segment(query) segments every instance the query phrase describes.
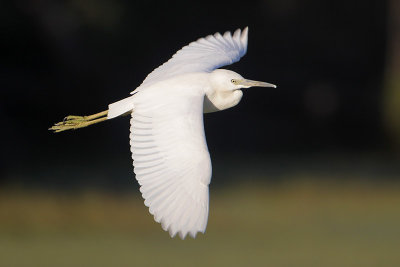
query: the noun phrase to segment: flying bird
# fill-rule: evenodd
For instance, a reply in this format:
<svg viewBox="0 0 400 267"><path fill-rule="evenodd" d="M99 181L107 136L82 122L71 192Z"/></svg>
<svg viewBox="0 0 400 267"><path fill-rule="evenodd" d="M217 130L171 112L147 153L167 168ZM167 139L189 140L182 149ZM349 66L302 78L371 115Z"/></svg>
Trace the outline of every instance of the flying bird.
<svg viewBox="0 0 400 267"><path fill-rule="evenodd" d="M134 170L145 204L156 221L173 237L178 234L183 240L188 234L194 238L198 232L204 233L207 225L209 205L209 186L212 174L212 168L203 125L203 114L228 109L238 104L243 96L242 88L257 87L277 87L269 83L245 79L239 74L232 71L218 68L237 62L247 52L248 34L248 26L242 31L238 28L233 34L226 32L222 35L218 33L197 40L184 47L173 55L172 58L149 74L138 88L134 90L129 97L109 105L108 110L89 116L68 116L61 122L55 124L50 130L57 132L84 127L130 113L130 141Z"/></svg>

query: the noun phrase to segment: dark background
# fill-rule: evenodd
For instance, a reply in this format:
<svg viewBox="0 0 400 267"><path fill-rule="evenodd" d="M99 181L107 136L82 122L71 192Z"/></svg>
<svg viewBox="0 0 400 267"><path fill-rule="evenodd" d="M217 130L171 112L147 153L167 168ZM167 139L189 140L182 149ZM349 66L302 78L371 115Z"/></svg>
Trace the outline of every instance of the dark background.
<svg viewBox="0 0 400 267"><path fill-rule="evenodd" d="M256 88L245 90L243 99L238 106L226 111L205 115L206 136L213 163L213 184L240 179L257 179L280 181L291 172L337 173L334 179L399 180L399 170L394 144L386 130L383 117L383 104L387 40L387 2L379 0L359 1L328 1L313 0L201 2L183 1L13 1L0 3L1 31L0 91L1 141L1 154L0 185L69 188L92 186L117 189L132 188L133 173L129 149L129 119L120 118L81 130L54 134L46 129L67 115L89 115L106 109L107 105L128 96L152 70L167 60L184 45L206 35L249 26L248 54L239 62L227 68L238 72L247 78L277 84L279 88ZM251 177L243 177L242 173L252 173Z"/></svg>

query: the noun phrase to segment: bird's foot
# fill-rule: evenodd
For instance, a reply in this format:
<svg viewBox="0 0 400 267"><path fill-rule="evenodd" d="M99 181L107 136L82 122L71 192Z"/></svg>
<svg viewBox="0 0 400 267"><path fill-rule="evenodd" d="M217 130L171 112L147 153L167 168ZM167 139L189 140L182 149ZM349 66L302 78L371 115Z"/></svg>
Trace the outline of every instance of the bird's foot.
<svg viewBox="0 0 400 267"><path fill-rule="evenodd" d="M93 115L85 116L80 116L70 115L64 118L64 120L60 122L53 124L55 125L48 129L51 130L55 132L60 132L68 130L72 130L81 128L89 126L93 124L101 122L107 120L107 117L108 111L104 111Z"/></svg>

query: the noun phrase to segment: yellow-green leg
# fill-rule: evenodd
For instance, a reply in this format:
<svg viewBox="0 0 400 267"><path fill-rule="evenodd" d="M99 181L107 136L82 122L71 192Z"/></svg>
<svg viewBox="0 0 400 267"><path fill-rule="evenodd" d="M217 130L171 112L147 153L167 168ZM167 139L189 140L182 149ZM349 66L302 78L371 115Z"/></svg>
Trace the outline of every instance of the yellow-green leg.
<svg viewBox="0 0 400 267"><path fill-rule="evenodd" d="M60 132L68 130L77 129L85 127L107 120L107 118L108 110L102 112L87 116L78 116L72 115L65 117L63 121L55 124L50 128L48 129L56 132Z"/></svg>

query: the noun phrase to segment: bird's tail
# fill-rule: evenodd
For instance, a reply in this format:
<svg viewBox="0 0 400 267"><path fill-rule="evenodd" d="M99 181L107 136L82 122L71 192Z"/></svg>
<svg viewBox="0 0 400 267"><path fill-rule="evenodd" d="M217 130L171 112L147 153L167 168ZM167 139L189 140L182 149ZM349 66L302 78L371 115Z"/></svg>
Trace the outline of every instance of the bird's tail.
<svg viewBox="0 0 400 267"><path fill-rule="evenodd" d="M123 115L127 113L131 113L131 112L133 109L132 98L136 96L134 95L131 96L111 104L109 106L107 118L110 119L112 119L121 115Z"/></svg>

